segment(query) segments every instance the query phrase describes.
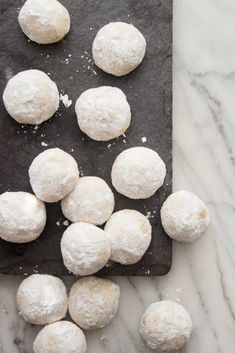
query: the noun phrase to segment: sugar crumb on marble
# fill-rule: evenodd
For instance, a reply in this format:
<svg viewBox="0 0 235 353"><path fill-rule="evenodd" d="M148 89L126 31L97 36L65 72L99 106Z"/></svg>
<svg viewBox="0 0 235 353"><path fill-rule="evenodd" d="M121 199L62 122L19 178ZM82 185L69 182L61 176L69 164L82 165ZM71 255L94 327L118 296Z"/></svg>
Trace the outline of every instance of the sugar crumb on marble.
<svg viewBox="0 0 235 353"><path fill-rule="evenodd" d="M107 336L106 335L102 335L100 338L101 341L103 341L107 339Z"/></svg>
<svg viewBox="0 0 235 353"><path fill-rule="evenodd" d="M67 220L66 220L62 223L64 226L68 226L69 225L69 221Z"/></svg>
<svg viewBox="0 0 235 353"><path fill-rule="evenodd" d="M5 302L3 302L2 305L2 313L7 314L8 314L8 310Z"/></svg>

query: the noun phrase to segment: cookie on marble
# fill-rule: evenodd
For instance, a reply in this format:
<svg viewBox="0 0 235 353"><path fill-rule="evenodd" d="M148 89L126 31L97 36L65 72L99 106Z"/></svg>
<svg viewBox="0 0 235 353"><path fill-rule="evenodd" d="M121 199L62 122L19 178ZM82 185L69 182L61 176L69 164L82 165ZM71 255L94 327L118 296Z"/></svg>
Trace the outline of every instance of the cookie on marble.
<svg viewBox="0 0 235 353"><path fill-rule="evenodd" d="M66 321L60 321L53 323L46 326L39 332L34 341L33 345L33 349L34 353L85 353L87 349L86 339L84 334L80 328L74 324L70 322Z"/></svg>
<svg viewBox="0 0 235 353"><path fill-rule="evenodd" d="M30 70L23 71L17 74L10 79L7 84L3 94L3 101L6 109L10 116L19 123L35 125L36 124L40 124L53 116L59 107L59 93L56 84L51 80L47 74L39 70L32 69Z"/></svg>
<svg viewBox="0 0 235 353"><path fill-rule="evenodd" d="M46 222L46 209L44 203L38 199L35 195L25 192L6 192L0 195L0 237L5 240L9 242L18 243L25 243L30 242L38 238L42 232L45 226Z"/></svg>
<svg viewBox="0 0 235 353"><path fill-rule="evenodd" d="M151 226L149 221L146 216L139 212L135 210L128 209L124 209L113 214L108 221L105 226L105 231L110 240L111 244L111 260L125 265L129 265L137 263L143 256L148 248L150 244L151 240Z"/></svg>
<svg viewBox="0 0 235 353"><path fill-rule="evenodd" d="M58 148L52 148L44 151L34 158L31 164L29 169L29 173L30 183L33 190L36 195L40 200L51 203L59 201L62 199L74 189L78 181L79 177L79 172L77 163L73 157L69 154L62 150Z"/></svg>
<svg viewBox="0 0 235 353"><path fill-rule="evenodd" d="M120 292L119 286L110 280L94 277L87 277L78 280L72 287L69 297L69 312L73 320L82 328L86 330L93 330L102 328L108 325L115 315L118 307Z"/></svg>
<svg viewBox="0 0 235 353"><path fill-rule="evenodd" d="M121 194L132 199L145 199L151 197L163 184L166 174L166 168L165 164L160 157L154 150L144 147L134 147L125 150L118 155L113 165L111 174L113 187Z"/></svg>
<svg viewBox="0 0 235 353"><path fill-rule="evenodd" d="M31 40L37 43L42 44L50 44L55 43L59 41L69 32L70 28L70 16L67 10L59 1L55 0L27 0L24 4L19 13L18 19L20 27L27 37Z"/></svg>
<svg viewBox="0 0 235 353"><path fill-rule="evenodd" d="M106 25L99 30L93 42L92 51L94 62L99 68L108 73L118 76L122 76L127 74L134 70L142 61L144 57L146 49L146 42L144 37L138 29L131 24L120 22L113 22Z"/></svg>
<svg viewBox="0 0 235 353"><path fill-rule="evenodd" d="M131 111L125 95L119 88L106 86L92 88L87 90L80 95L76 102L75 109L79 126L82 131L91 138L98 141L107 141L118 137L124 133L129 127L131 119Z"/></svg>
<svg viewBox="0 0 235 353"><path fill-rule="evenodd" d="M179 191L170 195L164 203L161 209L161 221L164 229L167 234L173 239L177 241L184 242L192 242L198 239L205 231L210 221L209 217L209 213L207 208L205 204L198 196L193 193L186 191Z"/></svg>
<svg viewBox="0 0 235 353"><path fill-rule="evenodd" d="M108 238L106 233L101 229L94 225L87 223L82 222L78 222L70 225L66 230L63 235L61 241L61 249L63 261L66 268L71 272L76 275L83 276L91 275L98 271L105 266L110 257L111 251L110 242Z"/></svg>
<svg viewBox="0 0 235 353"><path fill-rule="evenodd" d="M186 344L190 337L193 326L189 313L183 306L175 302L168 300L161 301L151 304L145 311L141 319L140 330L142 336L149 347L157 352L171 353L172 352L181 349Z"/></svg>
<svg viewBox="0 0 235 353"><path fill-rule="evenodd" d="M101 225L107 221L110 217L113 211L115 202L114 200L114 196L112 191L104 180L98 177L89 176L79 178L78 182L73 191L64 198L61 202L62 211L65 217L72 222L83 222L90 223L96 225Z"/></svg>
<svg viewBox="0 0 235 353"><path fill-rule="evenodd" d="M68 306L67 290L63 282L58 278L50 275L40 274L34 274L23 280L18 289L17 294L17 304L20 315L28 322L32 324L45 325L60 320L65 317Z"/></svg>

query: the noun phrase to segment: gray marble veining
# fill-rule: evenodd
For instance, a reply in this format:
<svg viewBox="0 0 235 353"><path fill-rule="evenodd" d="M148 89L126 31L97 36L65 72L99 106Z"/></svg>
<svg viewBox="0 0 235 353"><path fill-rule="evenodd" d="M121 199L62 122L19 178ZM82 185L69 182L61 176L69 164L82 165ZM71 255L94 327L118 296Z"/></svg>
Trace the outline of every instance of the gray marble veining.
<svg viewBox="0 0 235 353"><path fill-rule="evenodd" d="M158 299L169 298L183 303L190 311L194 324L194 330L191 340L181 353L235 353L235 239L234 235L235 223L235 156L234 152L235 142L235 0L174 0L174 173L174 190L187 189L195 192L207 202L211 215L212 223L207 233L199 241L190 245L174 244L172 270L168 275L160 278L113 278L121 287L121 302L117 316L107 328L87 335L88 341L88 353L149 353L138 332L139 319L145 307ZM22 278L14 277L0 277L0 353L31 353L33 340L39 328L28 325L18 316L15 304L15 292ZM65 278L69 288L73 279Z"/></svg>

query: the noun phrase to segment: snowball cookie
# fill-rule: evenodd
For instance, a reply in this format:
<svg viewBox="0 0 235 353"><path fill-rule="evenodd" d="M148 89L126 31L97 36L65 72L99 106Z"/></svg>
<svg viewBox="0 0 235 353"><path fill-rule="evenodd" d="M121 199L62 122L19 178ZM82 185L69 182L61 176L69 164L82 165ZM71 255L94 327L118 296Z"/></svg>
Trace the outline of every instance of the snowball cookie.
<svg viewBox="0 0 235 353"><path fill-rule="evenodd" d="M77 100L75 107L78 123L81 130L91 138L98 141L106 141L120 136L127 130L130 124L131 116L131 111L125 95L120 89L115 87L103 86L104 87L92 88L87 90L81 94L81 95Z"/></svg>
<svg viewBox="0 0 235 353"><path fill-rule="evenodd" d="M196 240L203 234L207 227L209 223L209 215L208 210L206 206L203 201L199 199L199 197L192 193L187 191L179 191L170 195L164 203L161 209L161 219L163 227L166 233L173 239L177 241L186 242L192 242Z"/></svg>
<svg viewBox="0 0 235 353"><path fill-rule="evenodd" d="M48 325L43 328L38 334L35 339L33 345L33 349L34 353L85 353L87 348L86 339L81 329L74 324L68 321L60 321Z"/></svg>
<svg viewBox="0 0 235 353"><path fill-rule="evenodd" d="M144 339L149 347L154 350L158 352L170 352L181 349L189 339L193 328L191 319L189 314L185 308L181 305L175 302L168 300L152 303L145 311L141 319L140 327L140 331Z"/></svg>
<svg viewBox="0 0 235 353"><path fill-rule="evenodd" d="M61 240L61 250L64 264L67 269L74 274L82 276L93 274L103 268L109 259L111 253L110 242L105 232L99 228L91 224L87 223L79 222L81 223L75 223L69 226L64 233Z"/></svg>
<svg viewBox="0 0 235 353"><path fill-rule="evenodd" d="M77 163L73 157L69 154L58 148L52 148L44 151L37 156L33 161L29 169L29 174L31 186L34 192L38 198L46 202L56 202L60 200L73 190L76 185L79 178L79 172Z"/></svg>
<svg viewBox="0 0 235 353"><path fill-rule="evenodd" d="M9 80L3 94L3 101L7 111L17 122L25 124L39 124L47 120L54 115L54 113L58 110L59 104L59 93L56 84L50 79L48 75L41 71L32 69L33 70L22 71Z"/></svg>
<svg viewBox="0 0 235 353"><path fill-rule="evenodd" d="M10 242L17 243L26 243L34 240L39 237L43 230L45 226L46 222L46 211L45 206L43 202L37 199L35 195L25 192L6 192L0 195L0 237L5 240Z"/></svg>
<svg viewBox="0 0 235 353"><path fill-rule="evenodd" d="M125 265L129 265L137 263L142 257L145 253L149 246L151 241L151 226L148 219L142 214L136 210L124 209L113 214L107 222L105 227L105 231L110 239L111 245L111 260Z"/></svg>
<svg viewBox="0 0 235 353"><path fill-rule="evenodd" d="M137 28L130 24L119 22L114 22L106 25L99 30L94 40L92 50L93 57L95 64L105 72L118 76L122 76L127 74L134 70L142 61L144 57L146 48L146 40Z"/></svg>
<svg viewBox="0 0 235 353"><path fill-rule="evenodd" d="M143 199L148 198L154 194L163 184L166 173L166 168L164 163L157 153L149 148L141 147L133 147L120 153L113 164L111 176L113 185L116 190L123 195L132 199Z"/></svg>
<svg viewBox="0 0 235 353"><path fill-rule="evenodd" d="M20 316L21 314L25 320L33 324L38 324L42 325L54 322L62 319L66 315L68 304L67 291L65 286L62 281L58 278L50 275L40 274L35 274L26 278L20 285L17 292L17 304Z"/></svg>
<svg viewBox="0 0 235 353"><path fill-rule="evenodd" d="M86 330L93 330L102 328L108 325L115 315L118 307L120 292L119 286L113 282L111 280L93 277L87 277L79 280L72 286L69 298L69 312L73 320L82 328Z"/></svg>
<svg viewBox="0 0 235 353"><path fill-rule="evenodd" d="M68 12L66 8L59 2L55 0L27 0L21 9L18 18L19 24L22 30L31 40L40 44L49 44L54 43L59 41L69 32L70 28L70 17Z"/></svg>
<svg viewBox="0 0 235 353"><path fill-rule="evenodd" d="M63 215L67 218L72 222L83 222L90 223L96 225L101 225L107 221L111 215L113 211L115 202L113 193L107 184L102 178L89 176L80 178L74 190L63 199L61 203Z"/></svg>

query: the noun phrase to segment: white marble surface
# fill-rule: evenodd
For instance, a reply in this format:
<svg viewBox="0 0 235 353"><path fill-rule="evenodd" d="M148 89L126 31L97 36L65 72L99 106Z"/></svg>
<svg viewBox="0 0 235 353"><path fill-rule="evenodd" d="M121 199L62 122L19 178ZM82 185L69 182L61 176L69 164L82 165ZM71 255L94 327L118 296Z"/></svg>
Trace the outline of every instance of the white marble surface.
<svg viewBox="0 0 235 353"><path fill-rule="evenodd" d="M145 307L152 302L164 298L178 300L186 306L190 312L194 323L194 332L189 343L182 353L235 353L235 239L234 235L235 223L235 157L234 153L235 143L235 0L174 0L174 189L187 189L198 193L207 203L211 212L212 224L206 235L195 244L189 245L174 244L173 266L171 271L167 276L159 278L114 278L120 284L122 293L120 307L117 316L108 328L87 335L88 339L88 353L146 353L150 351L145 347L138 331L139 319ZM21 277L0 277L0 353L31 353L33 340L38 329L27 324L18 316L15 304L15 293ZM69 286L70 279L66 279Z"/></svg>

